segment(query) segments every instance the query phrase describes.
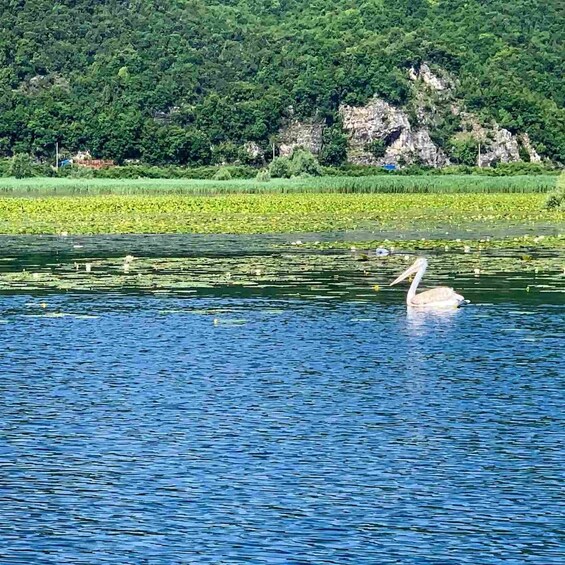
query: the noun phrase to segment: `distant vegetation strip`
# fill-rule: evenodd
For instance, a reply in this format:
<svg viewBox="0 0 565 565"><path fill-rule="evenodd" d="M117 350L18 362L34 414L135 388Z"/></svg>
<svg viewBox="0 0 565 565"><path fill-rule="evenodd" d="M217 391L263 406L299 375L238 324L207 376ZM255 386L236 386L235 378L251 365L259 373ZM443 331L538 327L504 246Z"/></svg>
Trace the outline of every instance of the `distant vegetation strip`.
<svg viewBox="0 0 565 565"><path fill-rule="evenodd" d="M365 229L417 230L431 228L449 231L481 226L488 235L490 229L511 226L530 227L533 231L539 226L555 226L558 230L563 228L565 216L559 209L544 210L544 194L297 194L229 194L205 197L194 195L121 195L41 197L0 197L0 233L23 234L175 233L286 233Z"/></svg>
<svg viewBox="0 0 565 565"><path fill-rule="evenodd" d="M281 179L273 179L267 182L244 179L221 180L181 179L112 179L28 178L22 179L0 178L0 196L42 196L85 195L96 196L108 194L127 195L181 194L194 195L305 193L447 193L547 193L555 188L558 177L550 175L499 177L464 175L444 176L379 176L357 177L320 177Z"/></svg>

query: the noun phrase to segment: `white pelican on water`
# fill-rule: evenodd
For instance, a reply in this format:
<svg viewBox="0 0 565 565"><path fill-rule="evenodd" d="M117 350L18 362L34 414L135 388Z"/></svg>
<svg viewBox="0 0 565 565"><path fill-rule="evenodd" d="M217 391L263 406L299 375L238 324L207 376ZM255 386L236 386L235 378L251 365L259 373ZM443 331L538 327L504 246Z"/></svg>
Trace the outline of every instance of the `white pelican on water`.
<svg viewBox="0 0 565 565"><path fill-rule="evenodd" d="M420 257L403 273L395 280L391 284L391 286L400 282L412 274L416 273L408 292L406 301L408 307L423 308L433 309L434 308L456 308L468 302L463 296L457 293L451 287L438 287L416 294L417 288L427 268L428 263L426 258Z"/></svg>

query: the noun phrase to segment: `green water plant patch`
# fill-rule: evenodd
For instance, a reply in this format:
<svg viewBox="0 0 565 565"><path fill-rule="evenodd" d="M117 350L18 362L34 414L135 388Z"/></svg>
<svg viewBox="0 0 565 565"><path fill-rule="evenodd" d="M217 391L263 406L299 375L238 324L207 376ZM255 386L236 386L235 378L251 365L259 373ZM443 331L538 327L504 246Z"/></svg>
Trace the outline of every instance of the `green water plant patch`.
<svg viewBox="0 0 565 565"><path fill-rule="evenodd" d="M563 209L547 209L543 206L544 194L372 194L302 193L298 194L229 194L216 196L144 195L114 195L79 197L73 196L28 198L24 197L0 198L0 234L21 234L188 233L283 233L384 228L403 230L409 229L460 226L471 223L487 226L525 225L534 227L541 223L562 226L565 218Z"/></svg>

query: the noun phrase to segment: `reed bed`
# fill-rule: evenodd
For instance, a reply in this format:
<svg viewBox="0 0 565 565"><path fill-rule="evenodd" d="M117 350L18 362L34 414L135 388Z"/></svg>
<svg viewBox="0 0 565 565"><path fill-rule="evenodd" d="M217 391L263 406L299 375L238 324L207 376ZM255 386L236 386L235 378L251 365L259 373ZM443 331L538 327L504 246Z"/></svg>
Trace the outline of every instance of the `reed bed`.
<svg viewBox="0 0 565 565"><path fill-rule="evenodd" d="M389 176L381 175L369 177L320 177L285 179L273 179L268 182L241 179L224 181L183 179L112 179L32 178L26 179L0 178L0 196L30 197L64 196L141 195L196 195L209 196L227 194L346 193L359 194L395 193L402 194L446 194L469 193L481 194L512 193L547 193L555 188L557 177L552 175L493 177L476 175L414 176Z"/></svg>

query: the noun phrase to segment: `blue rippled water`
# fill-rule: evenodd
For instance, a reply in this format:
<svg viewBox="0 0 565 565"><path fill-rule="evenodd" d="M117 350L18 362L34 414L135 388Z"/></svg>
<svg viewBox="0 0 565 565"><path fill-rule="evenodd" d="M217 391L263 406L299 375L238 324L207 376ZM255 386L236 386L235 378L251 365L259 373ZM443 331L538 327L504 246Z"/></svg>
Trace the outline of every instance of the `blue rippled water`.
<svg viewBox="0 0 565 565"><path fill-rule="evenodd" d="M315 564L558 564L562 559L563 399L563 304L556 303L525 305L515 301L479 304L443 314L407 314L400 291L386 302L289 298L236 298L221 294L187 298L133 294L55 294L48 297L50 317L35 304L40 299L21 294L0 297L0 564L182 564L186 563Z"/></svg>

